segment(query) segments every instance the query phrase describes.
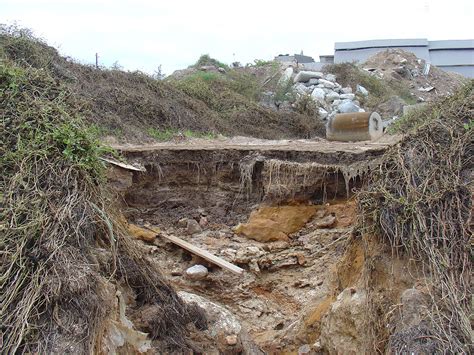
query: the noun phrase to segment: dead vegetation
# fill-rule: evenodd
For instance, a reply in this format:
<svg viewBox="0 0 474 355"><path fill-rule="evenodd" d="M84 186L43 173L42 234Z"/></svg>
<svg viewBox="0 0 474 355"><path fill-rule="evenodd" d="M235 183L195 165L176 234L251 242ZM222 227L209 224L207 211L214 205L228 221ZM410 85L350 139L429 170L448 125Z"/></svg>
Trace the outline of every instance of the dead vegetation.
<svg viewBox="0 0 474 355"><path fill-rule="evenodd" d="M70 92L45 70L34 68L18 58L18 64L4 58L0 64L0 114L2 118L0 161L2 194L0 198L1 212L1 319L2 353L94 353L114 350L107 341L108 325L119 320L117 301L121 289L128 289L134 296L134 305L126 314L131 317L136 309L153 306L156 310L146 326L139 324L141 330L150 332L152 339L160 341L158 348L171 350L189 348L186 325L193 320L205 324L199 310L185 305L163 279L159 270L148 260L140 246L127 235L116 221L111 201L103 187L103 167L99 157L104 151L80 119L81 107ZM140 333L127 324L127 332Z"/></svg>
<svg viewBox="0 0 474 355"><path fill-rule="evenodd" d="M312 117L295 113L280 113L261 107L256 101L262 89L251 75L240 69L231 70L226 74L200 72L171 83L166 80L158 80L140 71L130 72L80 64L69 58L61 57L56 50L37 38L29 30L3 26L0 29L0 53L3 57L39 69L47 70L50 75L72 91L80 102L81 113L86 120L94 125L99 136L112 136L118 141L139 142L152 141L154 137L148 133L152 130L161 131L194 132L198 135L221 134L229 136L240 135L269 139L284 138L305 138L324 135L324 126ZM210 61L214 63L211 58L201 58L202 62Z"/></svg>
<svg viewBox="0 0 474 355"><path fill-rule="evenodd" d="M470 239L472 235L470 228L472 189L473 149L474 136L472 128L465 125L472 120L474 112L472 83L455 96L436 103L419 115L416 122L403 121L405 126L417 128L386 153L382 164L376 173L371 176L368 188L359 195L360 218L364 238L369 239L377 235L392 248L393 256L405 255L421 265L425 275L425 287L431 297L430 309L420 326L399 334L388 334L384 324L377 320L389 311L385 305L373 297L369 272L368 288L372 319L369 327L376 350L383 352L389 340L390 351L394 353L409 353L413 351L449 353L472 353L472 326L470 322L472 261L470 253Z"/></svg>

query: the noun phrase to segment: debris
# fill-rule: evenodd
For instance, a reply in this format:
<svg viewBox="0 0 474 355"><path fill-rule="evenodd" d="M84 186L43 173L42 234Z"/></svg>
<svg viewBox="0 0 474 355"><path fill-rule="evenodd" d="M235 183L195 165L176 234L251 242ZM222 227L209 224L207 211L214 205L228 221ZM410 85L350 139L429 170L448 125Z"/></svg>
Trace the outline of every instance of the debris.
<svg viewBox="0 0 474 355"><path fill-rule="evenodd" d="M312 78L320 79L324 77L324 74L320 72L306 71L301 71L295 76L294 81L296 83L302 82L306 82L308 81Z"/></svg>
<svg viewBox="0 0 474 355"><path fill-rule="evenodd" d="M221 267L222 268L239 275L243 274L244 270L243 269L224 260L214 255L209 252L191 244L175 236L164 234L159 235L177 245L183 248L196 255L197 255L210 262ZM146 227L152 231L153 229Z"/></svg>
<svg viewBox="0 0 474 355"><path fill-rule="evenodd" d="M312 98L318 101L323 102L325 97L325 93L323 89L321 88L316 88L312 91L311 96Z"/></svg>
<svg viewBox="0 0 474 355"><path fill-rule="evenodd" d="M418 91L425 92L430 92L435 89L433 86L428 86L426 87L422 87L418 88Z"/></svg>
<svg viewBox="0 0 474 355"><path fill-rule="evenodd" d="M298 350L298 355L306 355L311 353L311 349L309 344L305 344L305 345L300 346Z"/></svg>
<svg viewBox="0 0 474 355"><path fill-rule="evenodd" d="M191 235L194 234L199 233L203 230L202 229L200 225L196 220L192 219L188 219L187 222L186 228L187 234Z"/></svg>
<svg viewBox="0 0 474 355"><path fill-rule="evenodd" d="M124 169L135 171L146 172L146 169L142 166L139 165L137 166L129 164L115 160L116 159L100 157L101 160L113 165L120 167Z"/></svg>
<svg viewBox="0 0 474 355"><path fill-rule="evenodd" d="M360 85L357 85L356 92L364 96L368 96L369 93L367 89Z"/></svg>
<svg viewBox="0 0 474 355"><path fill-rule="evenodd" d="M236 345L238 340L237 335L229 335L225 337L227 345L233 346Z"/></svg>
<svg viewBox="0 0 474 355"><path fill-rule="evenodd" d="M201 280L207 277L208 273L208 269L205 266L198 264L189 268L185 271L186 277L192 280Z"/></svg>
<svg viewBox="0 0 474 355"><path fill-rule="evenodd" d="M333 213L331 213L315 223L316 227L321 228L326 228L330 227L334 225L336 221L336 215Z"/></svg>
<svg viewBox="0 0 474 355"><path fill-rule="evenodd" d="M127 229L129 233L130 234L137 239L148 242L150 242L154 241L156 237L160 232L159 230L155 231L151 231L141 227L134 224L127 224Z"/></svg>
<svg viewBox="0 0 474 355"><path fill-rule="evenodd" d="M351 101L349 100L343 100L343 102L338 105L337 108L340 113L344 113L359 112L360 107L359 107Z"/></svg>

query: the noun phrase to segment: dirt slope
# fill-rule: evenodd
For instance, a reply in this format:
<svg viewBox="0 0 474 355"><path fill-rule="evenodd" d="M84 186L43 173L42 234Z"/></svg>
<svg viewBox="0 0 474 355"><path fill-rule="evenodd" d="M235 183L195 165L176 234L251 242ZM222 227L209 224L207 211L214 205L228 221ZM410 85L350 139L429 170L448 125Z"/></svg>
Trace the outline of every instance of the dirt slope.
<svg viewBox="0 0 474 355"><path fill-rule="evenodd" d="M238 134L261 138L305 138L324 135L324 126L310 117L294 113L280 113L261 107L255 102L238 93L225 96L220 95L224 91L217 88L211 93L218 104L225 103L225 111L219 109L198 97L192 97L186 89L186 83L180 86L153 78L141 72L127 72L81 64L67 57L61 57L55 49L24 31L0 28L0 56L40 69L48 70L54 78L70 89L82 104L82 114L85 120L92 123L101 136L114 136L114 140L125 142L150 142L162 132L167 130L175 133L188 131L193 135L207 133L231 136Z"/></svg>

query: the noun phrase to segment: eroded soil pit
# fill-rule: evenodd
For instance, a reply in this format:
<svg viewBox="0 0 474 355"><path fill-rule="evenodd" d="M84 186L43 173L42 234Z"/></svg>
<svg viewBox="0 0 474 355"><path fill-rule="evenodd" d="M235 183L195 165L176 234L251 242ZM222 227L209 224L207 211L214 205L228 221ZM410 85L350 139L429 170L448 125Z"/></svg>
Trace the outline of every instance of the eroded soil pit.
<svg viewBox="0 0 474 355"><path fill-rule="evenodd" d="M148 240L150 253L165 275L177 290L201 296L229 310L256 345L266 352L294 351L305 345L314 343L320 337L321 319L337 294L347 285L341 285L334 278L336 265L343 256L345 243L351 236L355 218L355 204L352 194L363 182L364 176L374 168L385 147L381 145L360 147L341 145L339 149L326 150L300 144L297 149L288 149L276 146L252 146L196 147L173 145L149 148L122 148L121 152L129 164L141 167L143 171L133 171L115 166L110 169L109 180L122 197L124 214L138 238ZM208 262L155 235L147 237L140 226L146 226L183 239L245 269L244 275L235 275ZM235 351L237 346L243 346L240 340L235 344L230 330L223 326L210 335L222 338L220 351ZM207 276L194 279L185 273L188 268L199 263L208 269ZM352 268L355 274L361 271L362 255L355 255ZM202 351L216 350L201 342L199 346Z"/></svg>

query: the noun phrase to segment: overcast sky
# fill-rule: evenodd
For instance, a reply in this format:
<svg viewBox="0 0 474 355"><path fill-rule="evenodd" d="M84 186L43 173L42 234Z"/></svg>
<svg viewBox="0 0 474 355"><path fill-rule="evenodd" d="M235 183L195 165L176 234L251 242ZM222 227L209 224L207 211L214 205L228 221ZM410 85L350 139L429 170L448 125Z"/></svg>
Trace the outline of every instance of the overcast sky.
<svg viewBox="0 0 474 355"><path fill-rule="evenodd" d="M139 69L151 73L161 64L166 74L194 63L200 55L206 53L228 64L238 61L244 64L257 59L272 59L276 54L298 53L302 50L316 59L321 54L333 54L334 42L373 39L403 38L454 39L474 39L474 0L468 0L349 0L324 0L274 1L240 0L232 1L132 0L0 0L0 23L11 23L15 20L19 25L33 29L35 33L60 50L61 54L70 56L87 63L94 62L95 52L99 53L101 64L108 66L117 61L125 68L131 70Z"/></svg>

